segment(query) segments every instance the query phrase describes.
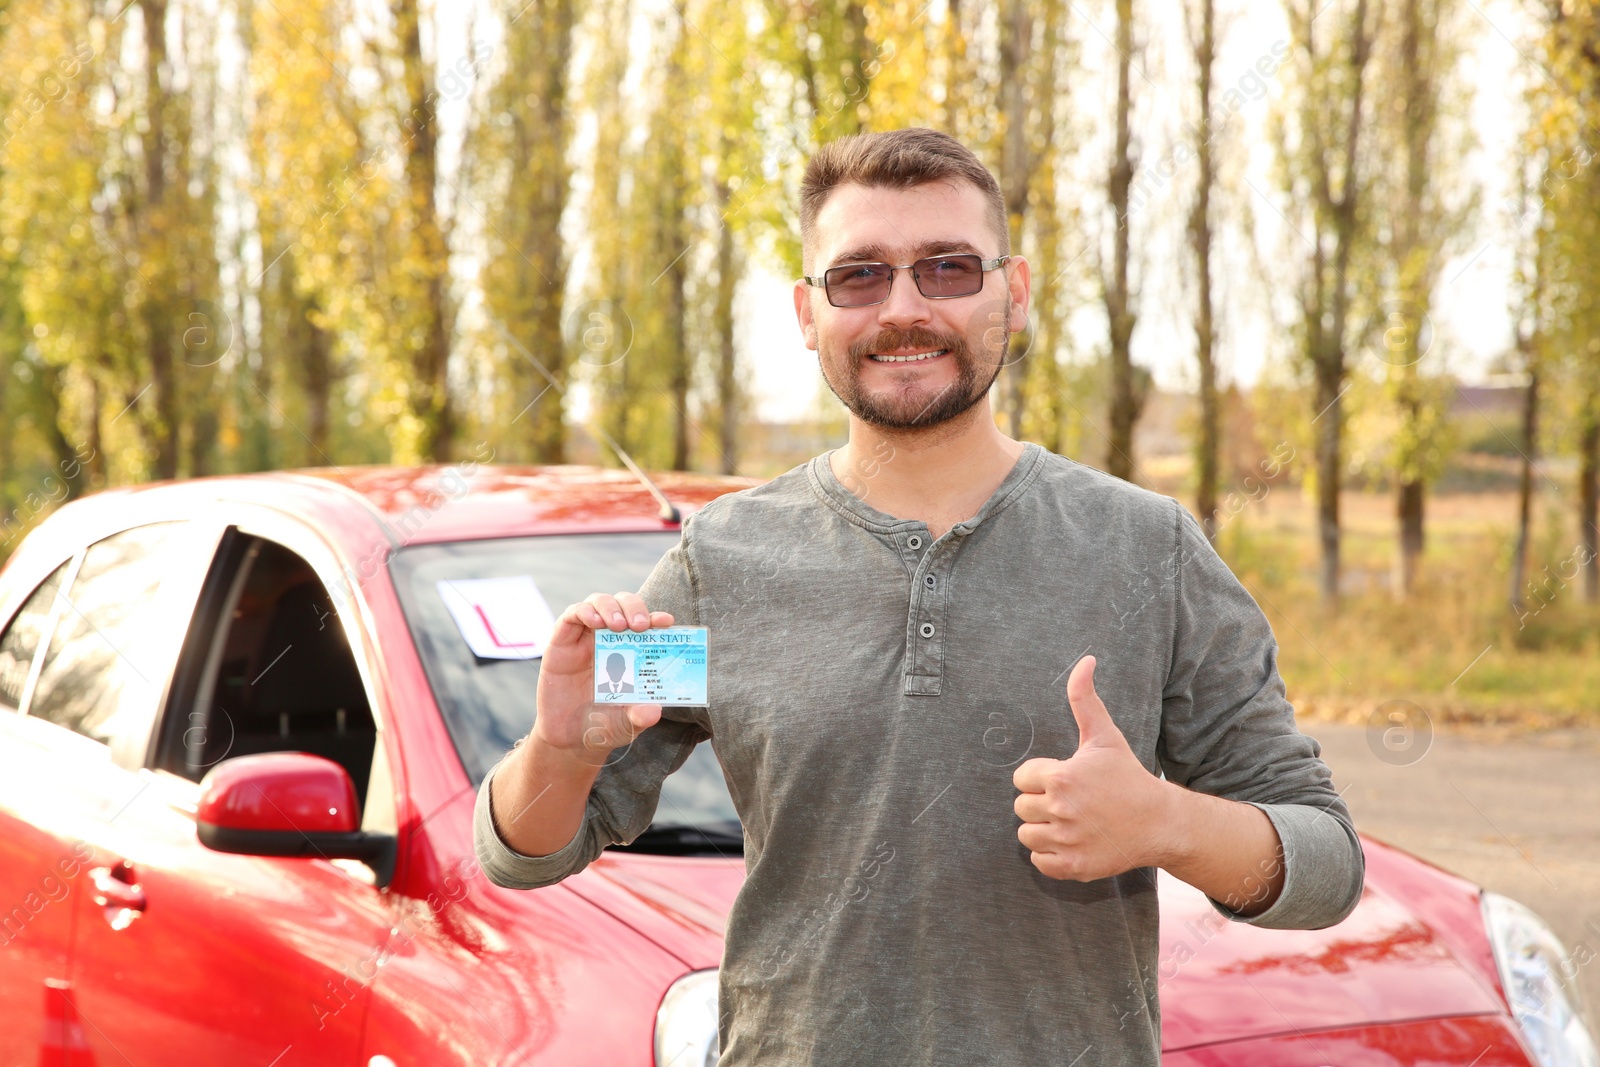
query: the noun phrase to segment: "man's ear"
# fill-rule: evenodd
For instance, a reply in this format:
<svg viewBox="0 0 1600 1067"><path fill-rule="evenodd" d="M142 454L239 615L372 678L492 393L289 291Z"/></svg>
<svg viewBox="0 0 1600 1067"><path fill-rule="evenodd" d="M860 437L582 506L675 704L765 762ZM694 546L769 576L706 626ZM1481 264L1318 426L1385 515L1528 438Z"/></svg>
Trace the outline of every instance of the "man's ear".
<svg viewBox="0 0 1600 1067"><path fill-rule="evenodd" d="M818 348L817 331L811 304L811 287L804 280L797 280L793 292L796 315L807 348L814 351Z"/></svg>
<svg viewBox="0 0 1600 1067"><path fill-rule="evenodd" d="M1019 255L1014 255L1008 262L1008 280L1009 298L1015 307L1012 332L1018 332L1028 327L1028 313L1031 291L1031 269L1026 259Z"/></svg>

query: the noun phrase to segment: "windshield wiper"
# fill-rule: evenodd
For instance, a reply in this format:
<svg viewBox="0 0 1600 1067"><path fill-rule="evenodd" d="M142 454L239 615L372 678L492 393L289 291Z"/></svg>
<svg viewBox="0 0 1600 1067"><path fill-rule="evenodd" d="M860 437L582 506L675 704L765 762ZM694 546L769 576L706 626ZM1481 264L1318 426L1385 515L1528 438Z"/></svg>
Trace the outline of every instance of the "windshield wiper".
<svg viewBox="0 0 1600 1067"><path fill-rule="evenodd" d="M724 855L742 855L744 841L741 826L735 819L696 825L675 823L654 823L630 844L609 846L616 850L671 855L719 854Z"/></svg>

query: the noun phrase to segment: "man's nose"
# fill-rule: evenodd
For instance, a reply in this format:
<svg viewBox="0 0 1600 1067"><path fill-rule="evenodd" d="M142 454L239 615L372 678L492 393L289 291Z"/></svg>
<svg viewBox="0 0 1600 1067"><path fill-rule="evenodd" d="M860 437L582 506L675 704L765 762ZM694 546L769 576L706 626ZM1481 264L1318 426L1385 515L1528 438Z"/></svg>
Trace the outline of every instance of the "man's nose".
<svg viewBox="0 0 1600 1067"><path fill-rule="evenodd" d="M929 321L931 314L931 305L917 287L916 280L910 267L896 269L887 299L878 305L879 311L878 318L880 325L903 327Z"/></svg>

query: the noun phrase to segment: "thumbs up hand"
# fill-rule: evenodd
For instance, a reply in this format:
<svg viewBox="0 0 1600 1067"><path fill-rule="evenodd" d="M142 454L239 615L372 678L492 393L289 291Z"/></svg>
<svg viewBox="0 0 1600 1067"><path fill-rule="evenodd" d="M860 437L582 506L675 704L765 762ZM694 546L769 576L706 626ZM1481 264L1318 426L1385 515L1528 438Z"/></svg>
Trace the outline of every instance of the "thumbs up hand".
<svg viewBox="0 0 1600 1067"><path fill-rule="evenodd" d="M1013 808L1023 822L1017 837L1030 851L1031 862L1050 878L1089 881L1112 876L1137 867L1162 865L1171 847L1176 787L1151 774L1133 752L1094 689L1095 658L1087 655L1074 666L1067 683L1067 699L1079 729L1080 741L1077 751L1067 759L1033 758L1018 766L1013 778L1019 793Z"/></svg>

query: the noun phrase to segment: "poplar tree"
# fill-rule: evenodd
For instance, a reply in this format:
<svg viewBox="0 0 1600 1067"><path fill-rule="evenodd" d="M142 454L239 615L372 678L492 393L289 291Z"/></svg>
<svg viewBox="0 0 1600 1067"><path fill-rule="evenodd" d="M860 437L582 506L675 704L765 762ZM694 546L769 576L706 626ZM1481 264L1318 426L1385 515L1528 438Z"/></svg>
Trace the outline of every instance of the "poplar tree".
<svg viewBox="0 0 1600 1067"><path fill-rule="evenodd" d="M1196 283L1194 322L1198 376L1199 423L1195 448L1197 483L1196 514L1208 538L1215 540L1218 485L1219 403L1215 354L1217 335L1212 273L1213 219L1212 198L1217 179L1217 166L1212 147L1220 130L1212 128L1214 69L1217 51L1216 0L1193 0L1184 7L1190 50L1195 65L1197 122L1194 126L1196 167L1195 194L1188 217L1188 236Z"/></svg>
<svg viewBox="0 0 1600 1067"><path fill-rule="evenodd" d="M1374 238L1369 207L1374 154L1370 95L1374 44L1385 0L1285 0L1292 46L1284 68L1287 110L1273 122L1279 174L1288 203L1288 238L1306 254L1294 285L1297 306L1296 339L1299 355L1312 378L1312 428L1315 457L1316 528L1321 557L1319 587L1324 604L1337 604L1340 581L1340 490L1342 485L1344 405L1350 350L1361 339L1362 300L1371 301Z"/></svg>
<svg viewBox="0 0 1600 1067"><path fill-rule="evenodd" d="M1131 359L1131 340L1138 313L1130 277L1130 193L1137 165L1132 146L1131 113L1133 107L1131 81L1135 43L1133 0L1115 0L1116 20L1115 45L1117 76L1113 132L1114 146L1107 174L1107 201L1113 223L1109 272L1102 264L1102 291L1107 320L1111 380L1106 470L1116 477L1131 480L1135 474L1133 429L1149 392L1149 373L1140 374Z"/></svg>
<svg viewBox="0 0 1600 1067"><path fill-rule="evenodd" d="M1538 260L1539 295L1547 297L1532 310L1547 345L1537 350L1555 358L1539 360L1538 370L1556 384L1564 428L1577 459L1576 497L1577 545L1572 554L1583 574L1583 597L1591 603L1600 602L1600 307L1592 297L1600 280L1600 170L1595 165L1596 131L1600 129L1600 15L1591 4L1550 5L1543 9L1544 20L1537 55L1545 78L1535 92L1529 140L1543 148L1543 179L1532 194L1548 217L1549 261Z"/></svg>
<svg viewBox="0 0 1600 1067"><path fill-rule="evenodd" d="M1394 0L1393 23L1380 47L1376 83L1387 106L1376 110L1375 135L1386 164L1379 172L1375 209L1384 216L1383 273L1389 296L1378 308L1382 343L1379 349L1388 396L1399 416L1390 465L1395 485L1398 535L1395 592L1403 598L1414 589L1425 540L1425 495L1428 484L1442 473L1447 454L1448 404L1455 387L1449 377L1423 364L1431 352L1433 298L1445 261L1456 249L1478 202L1455 163L1470 150L1465 99L1471 99L1457 72L1462 58L1461 6L1452 0Z"/></svg>
<svg viewBox="0 0 1600 1067"><path fill-rule="evenodd" d="M545 365L542 372L515 348L506 346L500 368L514 404L506 455L554 464L566 460L565 394L572 372L567 334L565 292L570 257L560 228L574 177L569 157L574 127L574 110L570 83L577 28L582 16L573 0L518 0L500 8L506 23L503 59L487 95L487 117L475 129L482 165L473 195L488 219L482 235L489 249L481 278L488 314ZM610 27L628 26L626 17ZM576 323L580 334L589 324Z"/></svg>

